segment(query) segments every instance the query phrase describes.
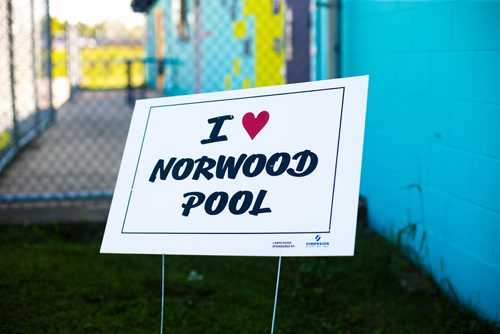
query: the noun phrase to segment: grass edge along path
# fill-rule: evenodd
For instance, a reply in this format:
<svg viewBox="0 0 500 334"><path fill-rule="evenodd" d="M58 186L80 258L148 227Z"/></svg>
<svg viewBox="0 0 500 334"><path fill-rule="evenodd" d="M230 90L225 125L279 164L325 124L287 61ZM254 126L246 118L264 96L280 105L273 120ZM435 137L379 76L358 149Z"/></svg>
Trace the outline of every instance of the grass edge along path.
<svg viewBox="0 0 500 334"><path fill-rule="evenodd" d="M0 333L154 333L159 331L161 287L161 256L137 255L107 255L99 254L104 224L54 224L46 226L0 226ZM442 294L432 282L399 253L395 247L368 229L358 232L355 257L283 258L275 333L498 333L494 326L461 309ZM185 256L166 256L166 286L165 333L268 333L270 329L277 264L277 258ZM403 277L407 287L401 285Z"/></svg>

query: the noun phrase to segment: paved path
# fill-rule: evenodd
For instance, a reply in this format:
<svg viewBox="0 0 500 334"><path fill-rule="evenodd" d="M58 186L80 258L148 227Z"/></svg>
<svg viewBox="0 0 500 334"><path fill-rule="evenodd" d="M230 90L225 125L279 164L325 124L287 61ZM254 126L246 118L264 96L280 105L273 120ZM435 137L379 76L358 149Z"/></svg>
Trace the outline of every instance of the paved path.
<svg viewBox="0 0 500 334"><path fill-rule="evenodd" d="M40 136L26 147L14 160L0 176L0 195L12 195L54 193L113 191L118 171L132 113L132 108L126 103L125 91L81 91L58 110L57 121ZM36 210L25 217L20 213L29 211L25 206L17 204L13 205L0 204L0 220L36 220ZM39 216L48 211L50 206L38 203L28 208L40 207L43 212L38 212ZM104 206L104 213L107 214L108 200ZM15 207L24 209L16 213ZM58 215L49 215L56 220Z"/></svg>
<svg viewBox="0 0 500 334"><path fill-rule="evenodd" d="M0 177L0 194L52 193L113 190L116 178L132 112L131 107L126 104L124 91L82 91L58 110L57 119L54 125L25 148L15 159Z"/></svg>

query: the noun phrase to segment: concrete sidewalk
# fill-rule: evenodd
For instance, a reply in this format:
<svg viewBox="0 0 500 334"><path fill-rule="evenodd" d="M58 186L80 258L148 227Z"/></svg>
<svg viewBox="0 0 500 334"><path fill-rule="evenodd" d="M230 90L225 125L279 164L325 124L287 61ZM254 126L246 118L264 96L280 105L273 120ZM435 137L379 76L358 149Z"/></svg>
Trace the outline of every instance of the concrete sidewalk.
<svg viewBox="0 0 500 334"><path fill-rule="evenodd" d="M0 176L0 195L27 195L63 193L113 192L132 113L132 107L126 104L126 91L80 91L57 111L57 121L40 136L24 148ZM110 199L95 202L75 201L39 201L31 203L0 204L0 220L14 222L34 222L52 220L95 220L106 219ZM98 207L99 214L95 214Z"/></svg>

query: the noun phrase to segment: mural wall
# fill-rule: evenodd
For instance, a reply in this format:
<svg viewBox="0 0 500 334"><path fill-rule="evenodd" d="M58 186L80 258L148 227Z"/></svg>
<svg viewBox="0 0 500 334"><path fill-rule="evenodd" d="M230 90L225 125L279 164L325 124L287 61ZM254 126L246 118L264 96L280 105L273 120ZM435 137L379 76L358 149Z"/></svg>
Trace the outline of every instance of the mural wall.
<svg viewBox="0 0 500 334"><path fill-rule="evenodd" d="M148 68L148 85L164 90L168 94L185 94L264 86L307 81L311 80L311 73L314 73L311 51L316 49L310 44L314 39L315 29L313 24L315 12L308 0L216 0L210 1L188 0L164 0L155 2L147 10L148 38L147 42L148 58L166 58L163 66L152 60ZM178 66L170 64L179 60Z"/></svg>

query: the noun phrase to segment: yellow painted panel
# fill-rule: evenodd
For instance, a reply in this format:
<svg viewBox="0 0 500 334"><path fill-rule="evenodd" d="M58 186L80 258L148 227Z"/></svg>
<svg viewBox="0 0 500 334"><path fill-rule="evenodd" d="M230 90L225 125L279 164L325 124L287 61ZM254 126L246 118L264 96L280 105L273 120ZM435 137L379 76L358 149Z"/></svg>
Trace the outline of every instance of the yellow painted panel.
<svg viewBox="0 0 500 334"><path fill-rule="evenodd" d="M236 39L242 39L246 37L246 30L247 30L245 21L235 21L233 24L233 34Z"/></svg>
<svg viewBox="0 0 500 334"><path fill-rule="evenodd" d="M224 89L227 90L231 90L232 86L232 79L230 75L225 75L224 84Z"/></svg>
<svg viewBox="0 0 500 334"><path fill-rule="evenodd" d="M250 77L249 79L248 77L244 79L243 82L243 88L251 88L251 82Z"/></svg>
<svg viewBox="0 0 500 334"><path fill-rule="evenodd" d="M5 131L4 130L1 134L0 132L0 150L2 150L7 147L11 144L11 136L9 132Z"/></svg>
<svg viewBox="0 0 500 334"><path fill-rule="evenodd" d="M236 58L234 61L233 67L233 71L235 75L239 75L241 70L241 64L240 59Z"/></svg>
<svg viewBox="0 0 500 334"><path fill-rule="evenodd" d="M278 13L273 14L273 1L251 0L246 0L244 4L244 11L245 15L255 15L255 44L256 48L255 53L255 82L256 86L263 86L285 84L285 57L283 45L284 31L284 13L285 1L282 2Z"/></svg>

